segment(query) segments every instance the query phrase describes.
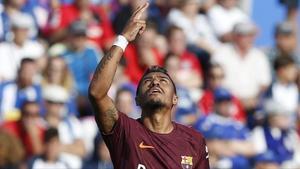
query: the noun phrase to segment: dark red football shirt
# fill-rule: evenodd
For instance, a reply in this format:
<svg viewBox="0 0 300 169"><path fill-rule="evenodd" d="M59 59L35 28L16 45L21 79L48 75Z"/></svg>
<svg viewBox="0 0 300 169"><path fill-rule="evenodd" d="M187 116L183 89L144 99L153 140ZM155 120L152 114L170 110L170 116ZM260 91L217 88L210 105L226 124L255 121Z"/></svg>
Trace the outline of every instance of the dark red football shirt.
<svg viewBox="0 0 300 169"><path fill-rule="evenodd" d="M103 135L104 140L110 152L115 169L209 169L208 152L205 141L202 135L193 129L173 122L174 128L172 132L168 134L163 134L155 133L146 128L139 120L135 120L128 117L122 113L119 113L119 118L114 127L113 131L107 135Z"/></svg>

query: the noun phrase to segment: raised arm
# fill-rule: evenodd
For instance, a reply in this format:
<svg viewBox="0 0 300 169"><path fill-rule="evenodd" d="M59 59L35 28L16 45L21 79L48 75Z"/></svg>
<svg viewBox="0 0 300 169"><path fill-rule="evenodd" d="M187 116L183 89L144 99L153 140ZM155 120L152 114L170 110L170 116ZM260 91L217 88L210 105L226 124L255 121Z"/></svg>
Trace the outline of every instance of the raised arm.
<svg viewBox="0 0 300 169"><path fill-rule="evenodd" d="M110 133L115 123L118 119L118 112L111 98L109 98L107 94L112 83L116 70L118 64L121 58L124 51L121 47L117 45L113 45L108 52L102 59L96 69L93 77L89 87L89 98L92 104L95 111L95 118L98 126L100 130L104 133ZM147 23L143 20L141 18L144 12L147 8L149 4L145 3L146 4L140 6L135 10L126 26L125 27L121 35L129 42L135 40L136 36L144 32Z"/></svg>

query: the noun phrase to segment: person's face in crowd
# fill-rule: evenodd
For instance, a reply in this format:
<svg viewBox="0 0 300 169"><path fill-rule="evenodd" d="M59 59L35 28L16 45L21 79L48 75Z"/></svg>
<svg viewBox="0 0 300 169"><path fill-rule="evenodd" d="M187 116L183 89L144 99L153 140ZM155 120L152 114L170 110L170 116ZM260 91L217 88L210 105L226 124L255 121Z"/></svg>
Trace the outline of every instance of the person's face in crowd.
<svg viewBox="0 0 300 169"><path fill-rule="evenodd" d="M28 39L29 35L28 36L29 32L29 29L27 28L13 28L14 40L18 45L23 45L24 42Z"/></svg>
<svg viewBox="0 0 300 169"><path fill-rule="evenodd" d="M220 3L224 8L229 9L230 9L236 6L237 4L237 0L220 0Z"/></svg>
<svg viewBox="0 0 300 169"><path fill-rule="evenodd" d="M186 40L184 32L180 30L173 30L169 38L169 50L173 53L180 56L186 49Z"/></svg>
<svg viewBox="0 0 300 169"><path fill-rule="evenodd" d="M180 69L180 62L179 57L178 57L174 55L172 56L170 56L165 62L165 68L169 73L169 74L174 81L176 81L177 77L176 76Z"/></svg>
<svg viewBox="0 0 300 169"><path fill-rule="evenodd" d="M289 34L280 34L276 35L276 42L278 49L284 53L285 54L290 54L294 52L297 46L297 36L293 33Z"/></svg>
<svg viewBox="0 0 300 169"><path fill-rule="evenodd" d="M168 76L163 73L157 72L153 72L148 74L142 79L142 80L140 84L141 86L139 90L139 94L137 97L137 102L140 107L148 109L151 108L163 108L161 107L171 108L175 105L177 104L177 97L175 93L175 90L171 81Z"/></svg>
<svg viewBox="0 0 300 169"><path fill-rule="evenodd" d="M130 91L127 91L125 90L121 92L117 95L116 101L116 105L117 109L123 113L126 113L124 114L128 115L134 111L134 106L133 108L134 102L134 97Z"/></svg>
<svg viewBox="0 0 300 169"><path fill-rule="evenodd" d="M182 8L181 8L184 13L189 16L194 16L198 14L200 6L198 0L187 0L181 5L183 5Z"/></svg>
<svg viewBox="0 0 300 169"><path fill-rule="evenodd" d="M289 128L291 124L291 120L289 116L287 115L280 114L282 115L276 114L278 115L270 115L269 120L269 122L271 127L275 127L280 129L285 130Z"/></svg>
<svg viewBox="0 0 300 169"><path fill-rule="evenodd" d="M60 5L61 5L60 0L50 0L49 3L49 5L52 10L55 9L59 9Z"/></svg>
<svg viewBox="0 0 300 169"><path fill-rule="evenodd" d="M9 0L11 5L12 6L18 9L22 8L24 5L26 1L24 0Z"/></svg>
<svg viewBox="0 0 300 169"><path fill-rule="evenodd" d="M22 115L21 118L24 124L25 123L33 123L38 120L40 119L40 108L38 104L36 103L26 103L23 107L21 111Z"/></svg>
<svg viewBox="0 0 300 169"><path fill-rule="evenodd" d="M53 117L59 118L59 119L63 117L64 103L50 101L46 101L46 106L47 114L52 116Z"/></svg>
<svg viewBox="0 0 300 169"><path fill-rule="evenodd" d="M296 81L298 74L297 66L295 64L292 64L288 65L278 70L278 75L280 80L281 79L285 81L285 82L292 83L296 82Z"/></svg>
<svg viewBox="0 0 300 169"><path fill-rule="evenodd" d="M265 162L267 163L259 163L255 165L255 169L280 169L279 165L275 163L269 163Z"/></svg>
<svg viewBox="0 0 300 169"><path fill-rule="evenodd" d="M213 89L223 86L225 75L223 69L219 66L214 66L216 67L212 67L210 71L209 82L210 89L211 88Z"/></svg>
<svg viewBox="0 0 300 169"><path fill-rule="evenodd" d="M75 0L75 4L80 8L84 8L89 7L90 3L90 0Z"/></svg>
<svg viewBox="0 0 300 169"><path fill-rule="evenodd" d="M50 60L49 67L47 72L49 80L50 83L60 85L63 80L64 76L64 72L66 68L66 67L65 63L63 59L59 57L57 57L55 58Z"/></svg>
<svg viewBox="0 0 300 169"><path fill-rule="evenodd" d="M109 162L111 161L111 157L110 156L109 151L105 143L103 142L105 141L102 141L98 144L100 144L98 150L98 155L101 161L105 162Z"/></svg>
<svg viewBox="0 0 300 169"><path fill-rule="evenodd" d="M21 65L18 76L18 81L19 79L18 83L24 87L32 85L33 81L33 77L37 74L37 67L35 63L36 62L28 62Z"/></svg>
<svg viewBox="0 0 300 169"><path fill-rule="evenodd" d="M156 36L157 36L157 34L155 30L155 29L150 28L152 29L146 29L144 33L140 35L138 39L137 40L137 44L138 48L152 48L154 44Z"/></svg>
<svg viewBox="0 0 300 169"><path fill-rule="evenodd" d="M55 161L57 160L60 153L60 147L61 145L58 137L55 137L50 140L48 141L50 142L45 143L45 151L46 159L49 161Z"/></svg>
<svg viewBox="0 0 300 169"><path fill-rule="evenodd" d="M253 31L252 33L240 34L234 33L233 40L234 42L237 46L239 48L246 51L247 50L251 49L253 47L253 43L255 39L255 34Z"/></svg>
<svg viewBox="0 0 300 169"><path fill-rule="evenodd" d="M71 48L75 50L75 51L79 51L83 50L86 44L87 37L84 35L72 35L69 42L70 42L71 46Z"/></svg>
<svg viewBox="0 0 300 169"><path fill-rule="evenodd" d="M224 99L224 101L216 102L215 105L216 112L220 115L225 117L229 117L231 116L231 112L232 102L229 100L225 101Z"/></svg>

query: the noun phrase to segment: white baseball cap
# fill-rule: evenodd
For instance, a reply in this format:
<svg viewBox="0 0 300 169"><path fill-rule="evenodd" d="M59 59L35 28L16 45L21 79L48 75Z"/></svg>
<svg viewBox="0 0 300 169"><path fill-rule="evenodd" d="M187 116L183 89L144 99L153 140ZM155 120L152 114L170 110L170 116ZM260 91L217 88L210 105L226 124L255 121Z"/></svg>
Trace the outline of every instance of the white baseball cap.
<svg viewBox="0 0 300 169"><path fill-rule="evenodd" d="M69 94L66 89L58 85L49 85L45 87L44 86L43 92L43 96L46 101L49 101L57 103L65 103L67 102L69 98Z"/></svg>

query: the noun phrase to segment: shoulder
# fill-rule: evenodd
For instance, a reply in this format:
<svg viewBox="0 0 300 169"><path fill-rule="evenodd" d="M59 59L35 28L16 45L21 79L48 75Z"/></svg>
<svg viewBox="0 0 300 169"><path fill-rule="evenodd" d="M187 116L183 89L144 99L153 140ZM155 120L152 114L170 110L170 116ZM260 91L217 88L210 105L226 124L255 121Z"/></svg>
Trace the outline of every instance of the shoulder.
<svg viewBox="0 0 300 169"><path fill-rule="evenodd" d="M193 128L191 127L186 126L181 124L175 123L176 127L176 128L180 134L181 134L185 137L189 137L188 138L198 142L201 141L199 142L204 142L204 140L205 140L203 135L199 132Z"/></svg>

